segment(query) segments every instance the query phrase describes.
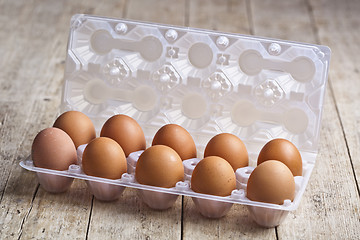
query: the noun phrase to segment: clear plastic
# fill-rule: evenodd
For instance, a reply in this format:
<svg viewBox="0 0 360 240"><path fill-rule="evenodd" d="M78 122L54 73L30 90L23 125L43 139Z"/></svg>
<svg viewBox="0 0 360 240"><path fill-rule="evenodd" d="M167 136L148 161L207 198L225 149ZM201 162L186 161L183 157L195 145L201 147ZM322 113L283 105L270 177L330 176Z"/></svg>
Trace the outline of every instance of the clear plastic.
<svg viewBox="0 0 360 240"><path fill-rule="evenodd" d="M138 188L140 196L147 205L155 209L165 209L171 206L179 194L192 197L199 210L204 216L216 218L225 215L233 203L249 205L249 213L256 222L263 226L270 227L279 225L289 211L296 209L306 186L315 163L318 147L321 116L330 58L330 48L322 46L205 30L84 15L76 15L72 18L68 44L63 95L60 111L77 110L91 117L98 132L106 120L116 114L125 114L135 119L141 126L149 143L158 129L165 124L172 123L179 124L189 131L195 141L198 151L198 158L184 161L184 182L178 182L174 188L161 188L137 184L134 176L137 160L142 151L133 153L128 158L128 171L118 181L88 176L81 172L81 157L84 146L79 147L78 152L79 164L70 166L68 171L57 171L33 167L31 157L21 163L22 167L40 173L39 180L46 189L56 191L48 184L49 180L41 180L42 173L64 177L68 179L78 178L86 180L90 189L97 198L108 201L118 198L125 187ZM296 195L294 201L285 201L283 205L254 202L246 198L246 186L248 177L256 165L256 158L262 146L272 138L285 138L295 144L301 153L303 161L303 176L295 177L296 187ZM228 198L196 193L191 190L190 186L192 170L201 158L206 143L214 136L223 132L235 134L245 143L250 157L250 166L236 171L237 188ZM63 192L64 184L58 188Z"/></svg>

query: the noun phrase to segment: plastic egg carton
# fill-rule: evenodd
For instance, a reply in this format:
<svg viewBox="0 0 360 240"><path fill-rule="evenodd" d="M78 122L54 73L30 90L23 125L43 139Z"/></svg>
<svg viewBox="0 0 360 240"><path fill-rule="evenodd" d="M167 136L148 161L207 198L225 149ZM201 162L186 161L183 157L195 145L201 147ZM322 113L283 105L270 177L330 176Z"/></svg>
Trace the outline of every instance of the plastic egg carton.
<svg viewBox="0 0 360 240"><path fill-rule="evenodd" d="M165 124L174 123L180 125L189 131L197 146L199 159L190 159L183 162L185 170L185 181L177 183L175 187L169 189L137 184L133 175L139 152L133 153L128 157L128 171L118 180L111 180L84 175L81 168L81 159L83 148L78 149L79 165L73 165L66 171L56 171L34 167L30 158L21 162L21 166L38 173L40 183L48 190L52 190L52 180L42 176L64 179L62 187L70 184L73 178L85 179L94 195L99 199L108 200L113 198L126 187L139 188L141 198L151 207L161 209L171 205L179 194L193 197L195 203L203 215L210 217L220 217L228 211L233 203L248 205L250 214L256 222L263 226L270 227L280 224L289 211L295 210L299 204L315 163L318 147L321 116L330 58L330 48L322 46L205 30L84 15L76 15L72 17L68 44L63 95L60 111L76 110L84 113L92 119L98 132L106 120L116 114L125 114L133 118L141 125L149 145L157 130ZM262 146L272 138L284 138L290 140L300 150L303 161L303 176L295 177L296 187L296 195L294 201L286 200L283 205L254 202L246 198L246 186L248 177L255 166L257 156ZM193 168L200 159L205 146L212 137L224 131L238 136L246 145L250 159L250 166L236 170L237 187L228 198L196 193L191 190L189 184Z"/></svg>
<svg viewBox="0 0 360 240"><path fill-rule="evenodd" d="M254 168L250 166L237 169L236 174L236 189L232 191L231 196L223 197L198 193L191 190L190 182L192 173L196 165L201 159L199 158L188 159L183 161L184 171L184 181L180 181L172 188L165 188L145 185L137 183L135 177L136 164L140 155L144 151L132 152L127 159L127 172L122 175L121 179L113 180L85 175L82 169L82 155L86 145L81 145L77 150L78 163L69 166L69 169L65 171L59 171L35 167L30 157L26 160L19 163L23 168L37 172L39 182L46 191L57 193L67 191L75 178L85 180L89 189L97 199L104 201L113 201L119 198L126 187L137 188L139 192L139 195L145 204L154 209L163 210L173 206L179 195L191 196L196 206L196 207L202 215L211 218L219 218L226 215L234 203L247 205L251 216L258 224L267 227L273 227L279 225L285 218L289 211L295 210L299 204L314 165L306 161L303 161L303 176L296 176L294 179L296 188L294 201L285 200L283 205L257 202L249 200L246 196L246 186L249 177Z"/></svg>

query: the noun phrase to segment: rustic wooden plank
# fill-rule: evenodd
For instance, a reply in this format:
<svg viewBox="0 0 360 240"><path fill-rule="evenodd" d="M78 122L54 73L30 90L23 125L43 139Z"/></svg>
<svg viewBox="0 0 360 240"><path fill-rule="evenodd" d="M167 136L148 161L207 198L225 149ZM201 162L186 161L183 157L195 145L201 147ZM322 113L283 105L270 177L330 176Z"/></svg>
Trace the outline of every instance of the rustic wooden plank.
<svg viewBox="0 0 360 240"><path fill-rule="evenodd" d="M247 6L246 1L229 0L223 1L215 0L209 1L203 0L198 1L189 1L189 26L193 27L210 29L219 31L239 33L242 34L250 34L251 32L249 20L250 16L247 11Z"/></svg>
<svg viewBox="0 0 360 240"><path fill-rule="evenodd" d="M148 1L140 0L129 0L127 10L125 13L124 17L131 19L137 20L154 22L170 24L177 25L184 25L185 21L185 0L176 1L174 0L169 1L165 0L146 0Z"/></svg>
<svg viewBox="0 0 360 240"><path fill-rule="evenodd" d="M75 180L70 189L66 193L56 194L48 193L40 187L33 202L29 211L29 215L25 218L21 230L21 239L54 239L60 236L64 239L83 239L85 238L91 205L91 196L84 182L79 180Z"/></svg>
<svg viewBox="0 0 360 240"><path fill-rule="evenodd" d="M235 239L239 238L243 239L276 239L276 234L274 229L264 229L255 224L250 218L246 206L234 204L229 212L225 217L218 219L207 219L199 214L191 198L185 196L184 201L183 228L183 235L184 239ZM194 27L210 29L227 32L233 32L243 34L250 34L252 30L249 22L251 16L247 13L248 7L245 1L212 1L198 1L189 1L189 26Z"/></svg>
<svg viewBox="0 0 360 240"><path fill-rule="evenodd" d="M359 28L360 24L359 12L360 12L360 1L346 1L342 2L334 1L310 1L310 8L312 9L317 32L321 43L331 46L332 52L332 56L330 72L330 85L336 101L337 110L341 120L342 128L345 134L347 147L351 158L351 163L353 167L358 184L360 180L360 132L359 128L360 110L360 90L359 86L360 70L359 66L360 62L359 54L360 50L359 44L360 34Z"/></svg>
<svg viewBox="0 0 360 240"><path fill-rule="evenodd" d="M358 77L359 31L353 30L359 27L359 4L355 1L310 1L311 5L305 5L306 1L246 1L251 4L246 6L243 1L212 2L198 1L183 1L179 3L158 1L145 2L141 1L101 1L75 2L11 1L0 1L0 110L0 194L0 238L55 238L59 236L66 238L85 238L91 206L91 198L82 181L77 181L67 194L49 194L39 188L34 174L19 168L18 162L29 154L32 140L36 133L43 128L51 125L55 117L61 94L67 36L70 16L76 13L86 13L116 17L127 17L135 19L242 33L251 33L271 37L326 44L332 48L333 54L330 72L330 87L327 92L323 119L320 152L315 169L300 206L277 230L278 237L302 239L313 238L358 238L359 220L359 198L352 170L353 164L355 174L359 177L359 138L358 123L359 115L358 104L359 98ZM181 198L169 211L159 212L149 209L141 203L134 190L127 189L121 199L114 203L105 203L94 200L89 238L148 238L175 238L180 236L181 222L180 214ZM274 229L260 229L249 219L243 206L235 205L226 217L215 221L205 219L198 214L190 198L184 198L184 238L223 238L228 237L275 238ZM53 206L55 210L48 210Z"/></svg>
<svg viewBox="0 0 360 240"><path fill-rule="evenodd" d="M0 105L1 127L0 134L1 166L3 170L0 176L0 185L2 194L0 216L0 232L1 238L54 238L60 233L68 239L79 238L85 238L86 234L91 205L91 197L83 182L76 182L68 193L55 195L46 193L38 186L35 174L21 169L18 163L30 153L32 140L39 130L51 126L58 111L61 95L64 66L69 25L71 16L76 13L91 13L102 14L111 13L116 16L116 6L123 6L125 1L115 1L110 4L97 1L78 2L40 1L2 1L0 5L1 24L0 39L0 52L2 56L0 60Z"/></svg>
<svg viewBox="0 0 360 240"><path fill-rule="evenodd" d="M63 72L61 62L56 58L47 58L52 54L57 54L54 50L57 43L50 40L56 28L51 28L45 32L44 40L52 44L44 44L37 34L46 28L45 21L34 22L33 4L18 2L3 2L1 9L2 22L0 34L2 58L0 64L1 71L0 80L1 112L2 120L0 136L2 140L1 149L1 166L3 170L0 179L3 195L1 199L0 226L1 236L19 238L23 224L31 209L33 199L36 194L38 185L34 174L24 173L18 165L19 161L29 154L31 142L38 129L45 126L46 122L54 118L55 112L50 110L58 106L59 101L54 102L46 96L55 94L59 89L51 80L56 72Z"/></svg>
<svg viewBox="0 0 360 240"><path fill-rule="evenodd" d="M336 112L334 100L331 96L330 88L327 88L326 97L322 122L321 135L319 154L311 177L306 190L299 207L296 211L290 213L286 221L278 227L278 237L298 239L357 239L359 235L360 201L358 194L345 143L338 116Z"/></svg>
<svg viewBox="0 0 360 240"><path fill-rule="evenodd" d="M182 197L178 198L173 207L164 211L159 211L151 209L142 202L137 195L136 189L125 189L120 199L114 202L102 202L95 199L94 201L88 235L89 239L127 239L131 238L138 239L179 239L181 236L181 217ZM131 19L145 21L164 23L178 25L184 25L185 7L184 1L147 1L133 0L127 2L127 9L124 13L124 17Z"/></svg>
<svg viewBox="0 0 360 240"><path fill-rule="evenodd" d="M45 125L40 121L48 119L53 116L45 111L44 104L40 103L30 106L34 102L29 102L29 104L25 104L17 102L9 102L5 103L1 102L1 112L8 119L3 122L1 133L1 139L8 141L0 146L2 154L5 158L1 160L1 166L3 170L1 177L1 182L4 187L1 199L0 218L0 236L5 236L17 238L20 236L23 223L32 208L32 202L37 192L38 184L35 175L27 171L22 170L18 162L28 156L31 145L30 135L32 138L37 131L37 127ZM27 121L29 128L25 127L25 125L20 123ZM24 112L18 111L24 107ZM46 104L53 104L47 101ZM8 149L14 149L13 151Z"/></svg>
<svg viewBox="0 0 360 240"><path fill-rule="evenodd" d="M123 193L121 197L116 202L105 202L94 200L93 208L89 233L89 239L180 239L181 231L181 195L177 200L173 206L169 209L161 211L151 209L142 202L135 189L127 188Z"/></svg>
<svg viewBox="0 0 360 240"><path fill-rule="evenodd" d="M346 145L347 140L343 134L336 107L337 99L341 100L343 96L336 97L332 96L332 89L328 87L324 107L319 154L314 170L299 208L289 216L285 222L277 228L278 236L282 238L309 239L309 238L326 239L330 237L330 231L333 239L349 239L358 237L359 220L359 198ZM253 1L252 5L254 20L254 33L270 37L317 43L318 36L316 34L319 26L313 24L311 8L300 1L291 1L285 2L275 1ZM319 13L320 18L327 17L328 22L335 21L333 8L324 16ZM331 29L324 29L324 36L338 35ZM338 19L346 19L349 12L342 11ZM332 49L336 42L319 42L323 44L328 44ZM333 83L332 71L336 71L336 67L330 71L330 79ZM330 68L334 68L333 62ZM350 69L344 67L340 69ZM357 87L355 91L360 91Z"/></svg>
<svg viewBox="0 0 360 240"><path fill-rule="evenodd" d="M312 26L310 23L310 16L306 5L303 0L285 1L277 1L267 0L265 1L251 1L251 15L253 20L254 34L267 37L314 43L315 39Z"/></svg>

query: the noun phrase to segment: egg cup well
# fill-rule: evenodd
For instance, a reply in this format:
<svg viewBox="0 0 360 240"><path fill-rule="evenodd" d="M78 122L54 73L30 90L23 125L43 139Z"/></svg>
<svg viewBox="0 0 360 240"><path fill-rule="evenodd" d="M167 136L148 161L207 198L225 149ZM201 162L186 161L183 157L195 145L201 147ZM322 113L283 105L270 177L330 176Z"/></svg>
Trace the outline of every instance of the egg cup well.
<svg viewBox="0 0 360 240"><path fill-rule="evenodd" d="M38 168L34 167L30 157L19 164L26 169L40 173L39 182L50 191L63 191L73 178L83 179L87 181L90 189L97 198L108 201L118 198L125 187L138 188L140 196L146 204L155 209L167 208L172 205L178 194L192 197L203 215L210 217L219 217L225 214L231 204L242 204L248 206L250 216L262 226L271 227L280 224L288 212L296 209L304 192L317 156L321 118L330 58L330 49L324 46L198 29L93 16L79 14L73 16L71 21L65 68L65 80L60 112L76 110L84 113L92 120L98 132L106 120L116 114L125 114L136 120L142 128L149 146L152 138L160 127L169 123L181 125L193 136L200 159L206 143L214 136L223 132L231 133L239 137L245 144L250 157L250 167L236 170L237 187L230 196L224 197L195 193L190 188L191 172L184 161L184 182L178 182L174 188L163 188L139 184L135 180L134 173L138 152L128 159L128 172L119 179L113 180L83 175L81 164L71 166L67 171L57 171ZM283 205L255 202L246 198L246 186L249 175L256 165L256 158L264 144L273 138L284 138L290 141L300 150L303 161L303 176L295 177L296 191L294 202L285 201ZM63 182L54 188L52 181L44 174L60 176ZM195 165L199 159L193 159L191 164Z"/></svg>
<svg viewBox="0 0 360 240"><path fill-rule="evenodd" d="M230 211L233 204L242 204L248 207L250 217L261 226L266 227L272 227L277 226L283 222L289 212L296 209L310 177L314 164L314 159L308 159L311 155L303 159L303 176L298 176L294 177L296 189L294 201L285 200L283 205L258 202L249 200L246 196L246 185L249 177L254 167L246 167L237 169L236 174L236 189L232 192L230 196L224 197L198 193L191 190L191 174L196 165L201 159L195 158L183 161L184 169L184 181L179 182L172 188L165 188L145 185L137 183L135 177L135 168L128 168L128 173L124 173L120 179L114 180L90 176L84 174L81 168L81 160L85 145L81 145L77 150L78 156L78 165L70 165L69 169L65 171L59 171L35 167L30 157L19 164L24 168L36 172L42 176L49 177L49 179L68 179L72 181L75 178L86 180L90 192L99 200L104 201L112 201L119 198L126 187L137 188L139 196L146 205L155 210L164 210L172 207L179 195L188 196L192 198L197 210L204 216L210 218L220 218L224 216ZM43 182L44 178L38 178L40 183L45 190L52 192L62 192L67 190L71 186L66 184L66 189L60 188L50 188L54 185L47 185L48 179ZM131 153L127 159L128 166L136 163L142 151ZM255 159L251 160L252 165ZM62 187L64 185L60 184L58 186Z"/></svg>

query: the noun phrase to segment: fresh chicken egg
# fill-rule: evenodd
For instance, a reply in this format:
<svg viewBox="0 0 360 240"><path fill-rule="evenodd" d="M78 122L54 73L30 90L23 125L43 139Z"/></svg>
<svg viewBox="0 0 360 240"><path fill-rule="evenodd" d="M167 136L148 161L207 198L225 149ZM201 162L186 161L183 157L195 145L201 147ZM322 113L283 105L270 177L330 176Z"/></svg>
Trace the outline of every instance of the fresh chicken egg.
<svg viewBox="0 0 360 240"><path fill-rule="evenodd" d="M71 164L77 164L77 155L76 150L74 144L72 140L68 134L62 130L58 128L46 128L38 133L35 138L32 144L31 154L34 165L37 167L50 169L63 171L68 169Z"/></svg>
<svg viewBox="0 0 360 240"><path fill-rule="evenodd" d="M210 140L206 146L204 153L204 157L213 156L218 156L224 159L229 162L235 172L239 168L248 166L249 161L248 158L248 153L245 144L236 136L232 134L228 133L222 133L215 136Z"/></svg>
<svg viewBox="0 0 360 240"><path fill-rule="evenodd" d="M302 176L302 159L299 151L294 144L289 141L285 139L279 139L274 139L270 141L264 146L260 152L258 157L257 164L258 165L268 160L276 160L280 161L286 165L291 171L294 176Z"/></svg>
<svg viewBox="0 0 360 240"><path fill-rule="evenodd" d="M53 127L59 128L66 132L71 138L74 143L76 148L82 144L86 144L96 137L95 127L89 117L83 113L78 111L68 111L60 115L56 120L53 125Z"/></svg>
<svg viewBox="0 0 360 240"><path fill-rule="evenodd" d="M180 157L175 150L167 146L163 145L155 145L145 150L140 156L136 165L135 176L137 183L148 185L169 188L174 187L177 182L183 181L184 175L184 168Z"/></svg>
<svg viewBox="0 0 360 240"><path fill-rule="evenodd" d="M92 176L105 178L112 179L120 179L123 173L127 173L127 164L125 155L123 150L117 142L109 138L105 137L99 137L91 141L86 147L83 153L82 162L82 167L85 174Z"/></svg>
<svg viewBox="0 0 360 240"><path fill-rule="evenodd" d="M226 160L220 157L216 156L210 156L201 160L196 166L192 174L191 181L191 189L195 192L220 196L226 196L230 195L232 191L236 188L236 177L232 167Z"/></svg>
<svg viewBox="0 0 360 240"><path fill-rule="evenodd" d="M146 149L146 142L143 130L137 122L132 118L126 115L120 114L119 115L115 115L108 119L104 124L101 130L100 137L107 137L112 139L116 141L120 145L124 152L127 158L130 153Z"/></svg>
<svg viewBox="0 0 360 240"><path fill-rule="evenodd" d="M182 160L190 159L191 158L195 158L197 154L195 142L189 132L184 128L176 124L167 124L159 129L153 138L152 145L165 145L170 147L178 153Z"/></svg>
<svg viewBox="0 0 360 240"><path fill-rule="evenodd" d="M295 183L293 175L289 168L286 165L279 161L273 160L269 160L262 163L255 168L248 179L246 192L247 198L253 201L257 201L261 202L277 204L282 205L286 199L293 201L295 196Z"/></svg>

